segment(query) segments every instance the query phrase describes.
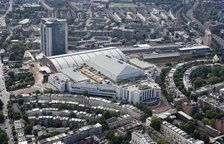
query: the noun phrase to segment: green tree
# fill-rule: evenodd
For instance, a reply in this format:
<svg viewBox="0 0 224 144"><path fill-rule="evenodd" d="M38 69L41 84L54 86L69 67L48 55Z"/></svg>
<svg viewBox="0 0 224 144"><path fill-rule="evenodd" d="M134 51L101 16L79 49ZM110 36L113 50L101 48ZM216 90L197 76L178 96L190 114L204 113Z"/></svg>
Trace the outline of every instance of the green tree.
<svg viewBox="0 0 224 144"><path fill-rule="evenodd" d="M13 115L13 119L17 120L15 119L21 119L21 117L20 113L16 112L14 112Z"/></svg>
<svg viewBox="0 0 224 144"><path fill-rule="evenodd" d="M197 77L193 82L194 86L197 88L199 88L203 86L206 82L206 81L199 77Z"/></svg>
<svg viewBox="0 0 224 144"><path fill-rule="evenodd" d="M208 144L210 140L209 139L209 138L206 134L202 133L200 133L200 139L202 140L207 144Z"/></svg>
<svg viewBox="0 0 224 144"><path fill-rule="evenodd" d="M4 109L3 108L3 104L4 105L2 101L0 99L0 110Z"/></svg>
<svg viewBox="0 0 224 144"><path fill-rule="evenodd" d="M18 99L18 104L21 105L23 105L24 100L21 98Z"/></svg>
<svg viewBox="0 0 224 144"><path fill-rule="evenodd" d="M3 111L0 111L0 123L3 123L4 121L4 116Z"/></svg>
<svg viewBox="0 0 224 144"><path fill-rule="evenodd" d="M0 144L8 144L8 139L7 135L4 131L0 130Z"/></svg>
<svg viewBox="0 0 224 144"><path fill-rule="evenodd" d="M209 78L208 81L209 84L215 84L220 82L220 78L216 77L217 76L213 76Z"/></svg>
<svg viewBox="0 0 224 144"><path fill-rule="evenodd" d="M200 113L196 113L193 117L194 119L201 120L203 117Z"/></svg>
<svg viewBox="0 0 224 144"><path fill-rule="evenodd" d="M31 124L27 124L25 127L24 132L25 130L25 134L31 134L32 132L32 125Z"/></svg>
<svg viewBox="0 0 224 144"><path fill-rule="evenodd" d="M192 134L194 132L195 128L195 123L191 121L186 122L188 123L182 123L180 124L180 128L189 134Z"/></svg>
<svg viewBox="0 0 224 144"><path fill-rule="evenodd" d="M105 133L106 138L110 139L114 137L115 135L115 133L111 130L110 130L106 132L106 135Z"/></svg>
<svg viewBox="0 0 224 144"><path fill-rule="evenodd" d="M136 104L134 106L139 109L143 111L145 112L143 113L145 113L147 117L152 116L152 110L145 105L140 103Z"/></svg>
<svg viewBox="0 0 224 144"><path fill-rule="evenodd" d="M158 141L157 144L169 144L166 140L162 139Z"/></svg>
<svg viewBox="0 0 224 144"><path fill-rule="evenodd" d="M205 113L206 117L210 119L217 117L218 114L214 111L212 110L206 110Z"/></svg>
<svg viewBox="0 0 224 144"><path fill-rule="evenodd" d="M160 119L156 117L152 117L151 120L151 124L149 125L155 129L155 130L160 131L161 124L161 120Z"/></svg>
<svg viewBox="0 0 224 144"><path fill-rule="evenodd" d="M203 118L202 121L203 124L208 125L210 122L208 118Z"/></svg>
<svg viewBox="0 0 224 144"><path fill-rule="evenodd" d="M112 143L113 144L128 144L130 140L130 136L131 137L129 133L126 134L128 135L122 136L116 136L114 132L115 131L110 130L108 131L107 131L105 135L107 139L109 139Z"/></svg>

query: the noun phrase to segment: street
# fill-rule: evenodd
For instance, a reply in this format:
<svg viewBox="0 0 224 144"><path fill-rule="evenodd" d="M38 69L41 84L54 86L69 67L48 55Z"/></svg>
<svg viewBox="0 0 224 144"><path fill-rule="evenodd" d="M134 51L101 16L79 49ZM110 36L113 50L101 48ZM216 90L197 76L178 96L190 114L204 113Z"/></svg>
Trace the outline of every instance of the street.
<svg viewBox="0 0 224 144"><path fill-rule="evenodd" d="M5 27L6 26L5 19L6 15L11 11L12 11L12 1L14 0L10 0L9 3L9 7L5 14L0 18L0 26Z"/></svg>
<svg viewBox="0 0 224 144"><path fill-rule="evenodd" d="M7 119L5 119L5 123L4 123L6 128L5 130L9 138L9 144L13 144L15 142L12 142L10 138L12 138L13 137L12 132L12 127L10 123L10 121L8 117L7 104L9 100L9 94L6 90L4 78L3 73L3 65L0 61L0 81L1 93L1 97L0 97L4 105L3 108L3 112L6 117L7 115Z"/></svg>
<svg viewBox="0 0 224 144"><path fill-rule="evenodd" d="M9 144L13 144L14 142L10 139L13 137L12 132L12 127L10 123L10 121L8 117L7 104L9 100L9 94L6 90L4 78L3 73L3 65L0 61L0 77L1 97L0 97L4 105L3 108L3 112L6 117L4 124L5 126L5 130L8 136L9 140ZM9 3L9 7L5 14L0 18L0 24L3 28L4 27L6 26L5 19L6 15L11 11L12 11L12 2L14 1L10 0Z"/></svg>

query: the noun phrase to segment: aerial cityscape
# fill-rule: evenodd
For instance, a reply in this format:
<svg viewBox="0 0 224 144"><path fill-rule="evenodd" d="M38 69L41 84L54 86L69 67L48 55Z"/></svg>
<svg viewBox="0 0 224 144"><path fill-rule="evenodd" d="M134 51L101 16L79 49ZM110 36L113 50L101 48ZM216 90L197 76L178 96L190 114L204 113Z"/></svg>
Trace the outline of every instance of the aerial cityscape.
<svg viewBox="0 0 224 144"><path fill-rule="evenodd" d="M0 65L0 144L224 144L224 0L0 0L0 54L1 58Z"/></svg>

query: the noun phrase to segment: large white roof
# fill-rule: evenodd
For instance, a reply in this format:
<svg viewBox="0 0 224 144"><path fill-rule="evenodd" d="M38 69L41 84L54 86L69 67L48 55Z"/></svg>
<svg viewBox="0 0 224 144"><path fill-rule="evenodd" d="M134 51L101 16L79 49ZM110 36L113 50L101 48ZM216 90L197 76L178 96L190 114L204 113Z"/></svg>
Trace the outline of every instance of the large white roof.
<svg viewBox="0 0 224 144"><path fill-rule="evenodd" d="M205 45L200 45L202 46L195 46L191 47L179 48L180 51L193 50L198 50L205 49L209 49L211 48Z"/></svg>
<svg viewBox="0 0 224 144"><path fill-rule="evenodd" d="M125 62L115 58L105 55L101 55L88 60L86 62L87 65L94 68L96 70L104 75L115 82L118 82L123 80L140 76L143 76L144 74L145 73L141 70L135 67L130 65Z"/></svg>
<svg viewBox="0 0 224 144"><path fill-rule="evenodd" d="M99 49L80 52L69 54L60 55L48 57L46 58L48 59L52 62L55 67L57 71L61 71L59 70L75 67L82 66L86 61L87 60L94 57L101 55L108 55L112 57L114 57L118 59L121 59L126 61L126 57L118 48L112 47L110 47L108 48Z"/></svg>
<svg viewBox="0 0 224 144"><path fill-rule="evenodd" d="M24 25L30 22L30 19L24 19L20 21L19 24Z"/></svg>
<svg viewBox="0 0 224 144"><path fill-rule="evenodd" d="M50 68L46 66L42 66L41 68L40 66L40 71L44 71L48 74L52 73L51 72Z"/></svg>
<svg viewBox="0 0 224 144"><path fill-rule="evenodd" d="M90 80L90 78L89 78L83 74L78 70L74 70L73 68L67 68L69 69L64 69L60 71L71 79L76 82L81 82Z"/></svg>
<svg viewBox="0 0 224 144"><path fill-rule="evenodd" d="M136 58L132 59L130 59L129 62L130 63L142 69L147 69L155 67L154 66L154 65L144 61L142 61Z"/></svg>

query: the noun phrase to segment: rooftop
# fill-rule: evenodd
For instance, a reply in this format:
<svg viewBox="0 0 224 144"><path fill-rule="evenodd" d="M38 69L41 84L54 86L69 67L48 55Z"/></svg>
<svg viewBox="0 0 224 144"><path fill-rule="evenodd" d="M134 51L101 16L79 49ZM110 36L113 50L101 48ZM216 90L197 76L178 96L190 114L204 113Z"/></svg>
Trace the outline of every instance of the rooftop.
<svg viewBox="0 0 224 144"><path fill-rule="evenodd" d="M139 69L135 67L130 65L123 61L112 57L107 55L102 55L95 57L86 61L86 64L91 67L92 67L96 70L115 82L121 81L126 79L131 78L142 76L144 75L144 72Z"/></svg>
<svg viewBox="0 0 224 144"><path fill-rule="evenodd" d="M167 53L153 54L149 54L145 55L147 54L143 55L144 60L145 59L152 59L167 58L178 57L181 55L177 52L173 53Z"/></svg>
<svg viewBox="0 0 224 144"><path fill-rule="evenodd" d="M56 80L60 80L62 82L69 81L69 79L65 74L61 73L55 73L57 74L52 74L53 76Z"/></svg>
<svg viewBox="0 0 224 144"><path fill-rule="evenodd" d="M49 61L48 64L54 66L57 71L59 71L62 69L78 67L83 65L86 61L87 60L95 57L101 55L108 55L112 57L114 57L118 59L126 60L126 56L117 48L113 47L108 47L110 48L106 48L93 50L86 51L73 53L69 54L60 55L48 57L43 59L42 61L45 61L46 59Z"/></svg>
<svg viewBox="0 0 224 144"><path fill-rule="evenodd" d="M69 69L62 69L61 72L70 78L75 82L81 82L90 80L90 78L89 78L83 74L78 70L71 68L67 68Z"/></svg>
<svg viewBox="0 0 224 144"><path fill-rule="evenodd" d="M142 69L147 69L155 67L154 66L154 65L140 60L136 58L132 59L130 59L129 62L130 63Z"/></svg>
<svg viewBox="0 0 224 144"><path fill-rule="evenodd" d="M151 139L148 134L140 132L141 131L135 131L131 134L137 136L140 140L141 138L141 141L145 144L156 144L156 142Z"/></svg>
<svg viewBox="0 0 224 144"><path fill-rule="evenodd" d="M50 68L49 68L46 66L42 66L41 68L40 66L40 71L46 72L48 74L52 73L51 72Z"/></svg>
<svg viewBox="0 0 224 144"><path fill-rule="evenodd" d="M20 21L19 20L19 24L24 25L30 22L30 19L24 19Z"/></svg>
<svg viewBox="0 0 224 144"><path fill-rule="evenodd" d="M191 47L179 48L180 51L195 50L208 49L210 49L210 47L203 45L201 46L195 46Z"/></svg>

